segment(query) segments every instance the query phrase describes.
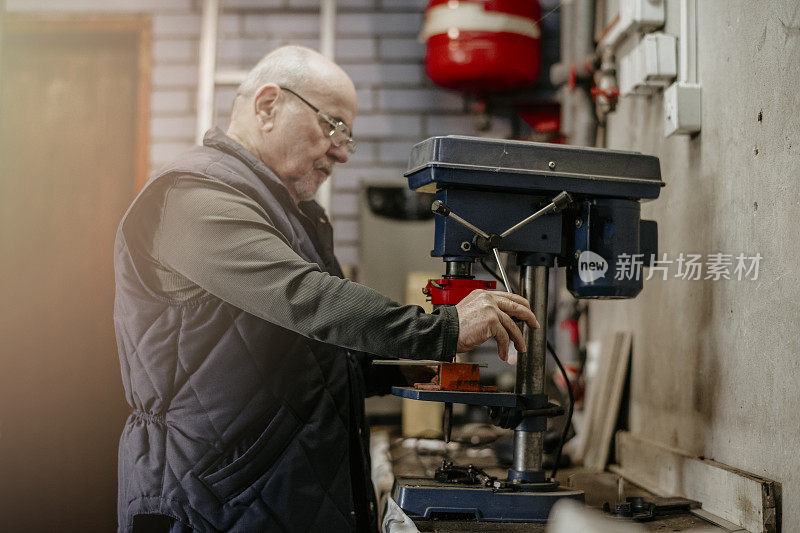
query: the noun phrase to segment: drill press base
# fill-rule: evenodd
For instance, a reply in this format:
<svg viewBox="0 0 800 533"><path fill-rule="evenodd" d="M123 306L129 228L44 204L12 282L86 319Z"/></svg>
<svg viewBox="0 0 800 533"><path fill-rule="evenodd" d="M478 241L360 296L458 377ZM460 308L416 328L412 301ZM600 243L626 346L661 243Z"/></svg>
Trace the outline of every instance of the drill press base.
<svg viewBox="0 0 800 533"><path fill-rule="evenodd" d="M458 485L439 482L430 478L397 476L392 492L392 498L410 518L466 518L480 521L545 523L552 507L559 500L564 497L584 503L584 491L560 488L553 484L541 484L547 490L533 491L502 491L487 487Z"/></svg>

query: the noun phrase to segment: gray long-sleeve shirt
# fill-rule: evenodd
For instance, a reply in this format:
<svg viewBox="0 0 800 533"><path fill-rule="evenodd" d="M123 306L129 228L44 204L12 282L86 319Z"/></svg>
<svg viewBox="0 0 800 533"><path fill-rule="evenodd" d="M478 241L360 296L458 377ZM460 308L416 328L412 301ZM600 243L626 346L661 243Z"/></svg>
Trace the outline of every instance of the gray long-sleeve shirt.
<svg viewBox="0 0 800 533"><path fill-rule="evenodd" d="M362 285L330 275L300 257L276 230L259 204L239 191L221 183L186 174L172 180L164 194L161 212L149 217L140 234L152 275L152 281L167 298L183 301L197 298L208 292L256 316L314 339L383 356L451 359L455 353L458 334L458 317L455 308L445 308L428 315L419 307L401 305Z"/></svg>

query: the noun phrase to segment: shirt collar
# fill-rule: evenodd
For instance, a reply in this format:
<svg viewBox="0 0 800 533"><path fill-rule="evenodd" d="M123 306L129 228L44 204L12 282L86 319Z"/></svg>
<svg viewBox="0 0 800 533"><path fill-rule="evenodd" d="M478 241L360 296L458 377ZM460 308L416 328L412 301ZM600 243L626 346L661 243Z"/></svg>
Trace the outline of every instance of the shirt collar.
<svg viewBox="0 0 800 533"><path fill-rule="evenodd" d="M296 204L286 188L274 172L252 153L239 143L225 134L219 127L213 127L204 134L203 145L223 151L236 157L246 164L268 185L279 184L279 189L291 205L297 208L299 212L315 221L319 218L327 223L327 218L321 206L313 200L300 202L300 205Z"/></svg>

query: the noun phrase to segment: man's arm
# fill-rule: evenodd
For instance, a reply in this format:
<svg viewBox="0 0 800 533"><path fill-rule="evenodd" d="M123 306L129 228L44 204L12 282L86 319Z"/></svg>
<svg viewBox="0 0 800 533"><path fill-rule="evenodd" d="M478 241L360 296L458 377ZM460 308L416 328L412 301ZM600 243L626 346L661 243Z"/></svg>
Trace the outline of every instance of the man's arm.
<svg viewBox="0 0 800 533"><path fill-rule="evenodd" d="M201 178L188 176L177 178L167 192L154 250L157 261L211 293L233 305L263 319L313 339L348 348L386 356L449 359L455 354L459 328L457 310L450 308L427 314L420 307L401 305L362 285L330 275L298 256L271 223L268 216L256 202L226 185Z"/></svg>

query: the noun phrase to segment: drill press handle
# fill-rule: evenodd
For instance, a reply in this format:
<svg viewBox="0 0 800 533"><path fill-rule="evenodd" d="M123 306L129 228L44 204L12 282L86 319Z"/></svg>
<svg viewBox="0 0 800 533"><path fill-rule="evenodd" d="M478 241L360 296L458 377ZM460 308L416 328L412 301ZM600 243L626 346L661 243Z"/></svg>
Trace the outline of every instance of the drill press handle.
<svg viewBox="0 0 800 533"><path fill-rule="evenodd" d="M489 234L467 221L452 211L445 203L440 200L435 200L431 206L432 213L445 217L449 217L476 234L487 239L491 238Z"/></svg>
<svg viewBox="0 0 800 533"><path fill-rule="evenodd" d="M475 242L481 250L488 252L499 246L500 240L551 211L557 213L567 208L573 201L572 196L564 190L551 200L551 202L528 217L515 224L499 234L494 233L490 234L464 219L455 213L442 200L435 200L431 206L432 213L445 217L449 217L476 234L486 240L482 241L480 238Z"/></svg>
<svg viewBox="0 0 800 533"><path fill-rule="evenodd" d="M475 242L478 248L483 251L492 253L500 270L501 276L507 292L512 292L506 273L499 256L499 246L502 239L551 211L557 213L567 208L573 201L572 196L563 190L547 205L499 234L494 233L489 234L464 219L455 213L441 200L435 200L432 204L431 209L434 214L451 218L477 235Z"/></svg>

